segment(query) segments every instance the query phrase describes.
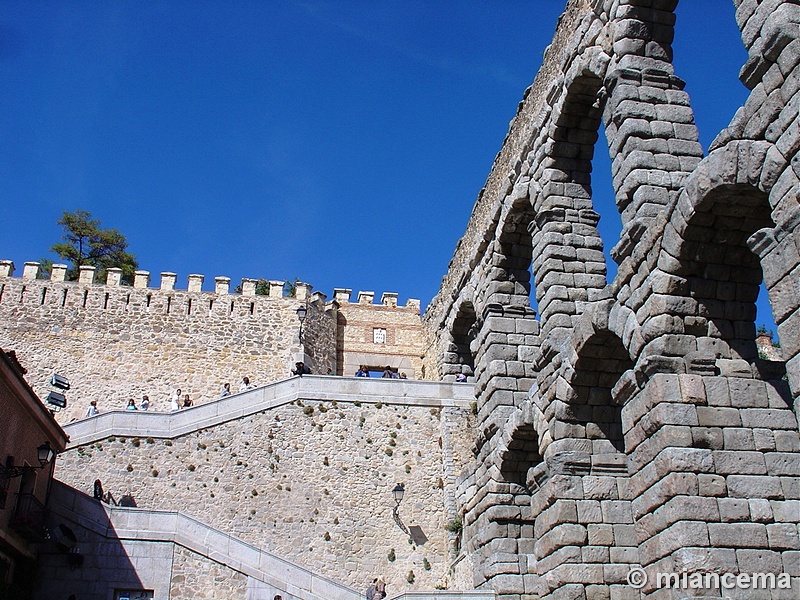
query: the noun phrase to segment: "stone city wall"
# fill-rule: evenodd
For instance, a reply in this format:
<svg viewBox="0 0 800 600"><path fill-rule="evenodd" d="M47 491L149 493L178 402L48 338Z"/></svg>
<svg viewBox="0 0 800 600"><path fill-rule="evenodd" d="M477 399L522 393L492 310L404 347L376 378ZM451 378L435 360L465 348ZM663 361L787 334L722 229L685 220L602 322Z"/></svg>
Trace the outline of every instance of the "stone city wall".
<svg viewBox="0 0 800 600"><path fill-rule="evenodd" d="M391 591L431 589L445 576L449 562L444 491L447 486L444 463L463 465L468 461L472 413L467 409L447 408L455 425L443 420L441 407L387 404L373 397L368 403L299 400L170 439L120 434L71 448L59 457L55 477L69 486L90 493L95 477L102 477L104 489L118 500L134 501L137 507L179 511L312 571L360 589L370 577L384 576ZM426 539L413 544L394 522L392 490L399 481L405 484L405 495L398 514L406 526L418 525Z"/></svg>
<svg viewBox="0 0 800 600"><path fill-rule="evenodd" d="M203 275L189 275L187 290L175 290L176 274L163 272L159 288L150 287L150 273L138 271L133 286L120 285L120 270L110 268L106 284L94 283L94 269L82 267L78 282L64 282L65 266L55 264L49 280L39 279L39 263L26 263L21 279L13 277L13 263L0 260L0 347L16 351L28 371L27 380L42 398L47 397L49 377L56 372L70 379L67 409L58 413L59 422L68 422L84 415L91 400L97 400L100 410L123 408L132 397L139 406L143 394L150 397L151 410L169 411L169 397L178 387L197 404L218 397L224 383L229 382L235 392L244 376L257 386L289 376L296 360L305 360L315 373L340 372L339 359L349 351L336 343L356 337L347 331L346 320L339 329L336 302L325 303L325 295L311 290L310 284L298 283L295 297L285 296L282 281L268 281L268 295L256 295L256 280L244 279L241 294L229 293L230 279L218 276L214 292L201 292ZM399 341L390 348L399 361L409 355L418 361L417 334L419 330L418 302L410 301L407 307L358 305L359 310L367 310L374 326L385 327ZM308 308L300 346L300 324L295 310L302 304ZM379 345L359 343L358 351L373 349ZM359 327L368 327L363 319Z"/></svg>

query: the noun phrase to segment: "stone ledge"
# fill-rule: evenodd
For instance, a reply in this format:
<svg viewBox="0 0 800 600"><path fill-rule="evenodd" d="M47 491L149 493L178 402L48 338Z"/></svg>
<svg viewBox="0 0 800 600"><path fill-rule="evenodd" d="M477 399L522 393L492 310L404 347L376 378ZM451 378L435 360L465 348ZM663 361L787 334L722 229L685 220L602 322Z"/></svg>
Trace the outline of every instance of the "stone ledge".
<svg viewBox="0 0 800 600"><path fill-rule="evenodd" d="M133 540L143 542L169 542L182 546L195 553L302 598L310 600L360 600L361 596L359 592L336 582L322 577L282 558L269 554L242 541L179 512L115 507L103 504L55 480L53 490L54 494L53 511L62 518L86 528L102 536L119 540Z"/></svg>
<svg viewBox="0 0 800 600"><path fill-rule="evenodd" d="M63 427L70 439L68 449L98 441L113 435L132 437L170 439L284 405L296 400L311 401L335 401L339 403L377 403L436 408L454 407L467 409L474 400L473 386L429 381L360 378L306 375L276 382L263 387L172 413L163 413L147 411L111 411L68 424Z"/></svg>

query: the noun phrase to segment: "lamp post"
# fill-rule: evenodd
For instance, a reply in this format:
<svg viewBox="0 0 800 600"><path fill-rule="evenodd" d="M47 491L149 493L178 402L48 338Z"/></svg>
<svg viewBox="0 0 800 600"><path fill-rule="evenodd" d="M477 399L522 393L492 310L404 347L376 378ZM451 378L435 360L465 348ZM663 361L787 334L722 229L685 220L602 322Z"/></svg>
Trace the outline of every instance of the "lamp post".
<svg viewBox="0 0 800 600"><path fill-rule="evenodd" d="M40 464L40 467L32 466L5 466L0 464L0 479L9 479L20 476L27 471L32 471L36 469L43 468L52 461L55 456L55 452L47 441L37 447L37 458Z"/></svg>
<svg viewBox="0 0 800 600"><path fill-rule="evenodd" d="M299 341L302 343L303 324L307 315L307 309L305 305L300 305L296 311L297 317L300 323L299 337Z"/></svg>
<svg viewBox="0 0 800 600"><path fill-rule="evenodd" d="M403 483L398 483L392 491L393 496L395 503L393 510L393 519L398 526L405 534L410 535L408 529L402 521L399 515L399 506L404 496L405 491Z"/></svg>

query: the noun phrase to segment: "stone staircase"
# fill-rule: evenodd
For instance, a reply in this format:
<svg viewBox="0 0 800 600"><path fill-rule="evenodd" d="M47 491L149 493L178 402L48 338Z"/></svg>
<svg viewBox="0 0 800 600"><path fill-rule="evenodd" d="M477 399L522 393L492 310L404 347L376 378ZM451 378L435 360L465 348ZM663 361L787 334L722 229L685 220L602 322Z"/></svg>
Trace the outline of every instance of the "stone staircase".
<svg viewBox="0 0 800 600"><path fill-rule="evenodd" d="M251 590L261 588L264 594L248 596L253 600L272 599L272 593L281 593L285 600L359 600L362 594L357 591L262 550L178 511L157 510L111 506L100 502L58 481L54 481L50 503L51 517L72 527L88 530L95 534L121 542L131 541L146 542L170 542L239 572L254 580L250 585Z"/></svg>
<svg viewBox="0 0 800 600"><path fill-rule="evenodd" d="M224 423L299 400L373 403L419 406L434 408L460 407L467 408L474 399L473 387L469 385L427 381L304 375L278 381L259 388L172 413L164 413L149 411L112 411L64 425L64 429L70 437L69 448L93 443L113 435L134 435L159 439L173 438Z"/></svg>

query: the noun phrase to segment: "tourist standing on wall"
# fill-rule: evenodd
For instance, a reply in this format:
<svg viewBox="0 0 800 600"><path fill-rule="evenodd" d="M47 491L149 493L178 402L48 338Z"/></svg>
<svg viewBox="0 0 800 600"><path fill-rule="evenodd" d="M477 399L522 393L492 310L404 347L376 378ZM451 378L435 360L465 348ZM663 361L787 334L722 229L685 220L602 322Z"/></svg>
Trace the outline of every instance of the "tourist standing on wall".
<svg viewBox="0 0 800 600"><path fill-rule="evenodd" d="M374 578L368 587L365 594L367 600L375 600L377 578Z"/></svg>
<svg viewBox="0 0 800 600"><path fill-rule="evenodd" d="M387 365L381 376L383 378L394 378L395 376L390 366Z"/></svg>
<svg viewBox="0 0 800 600"><path fill-rule="evenodd" d="M375 591L374 600L380 600L386 597L386 584L382 578L378 578L375 587Z"/></svg>
<svg viewBox="0 0 800 600"><path fill-rule="evenodd" d="M239 393L254 389L255 385L251 384L249 378L245 376L243 378L238 390L240 392Z"/></svg>
<svg viewBox="0 0 800 600"><path fill-rule="evenodd" d="M183 403L182 408L188 408L192 407L193 404L190 398L190 394L185 394Z"/></svg>
<svg viewBox="0 0 800 600"><path fill-rule="evenodd" d="M149 397L148 395L144 395L140 404L141 410L148 411L149 409L150 404Z"/></svg>
<svg viewBox="0 0 800 600"><path fill-rule="evenodd" d="M179 404L181 397L182 389L178 388L171 398L170 405L170 412L176 412L180 410L180 404Z"/></svg>
<svg viewBox="0 0 800 600"><path fill-rule="evenodd" d="M91 417L95 416L99 414L99 411L97 407L97 401L93 400L92 400L86 414L86 417Z"/></svg>
<svg viewBox="0 0 800 600"><path fill-rule="evenodd" d="M230 383L225 383L219 397L224 398L231 395Z"/></svg>
<svg viewBox="0 0 800 600"><path fill-rule="evenodd" d="M131 398L128 403L126 410L131 411L136 411L138 410L135 404L135 402L133 398Z"/></svg>
<svg viewBox="0 0 800 600"><path fill-rule="evenodd" d="M291 370L292 375L301 376L305 374L311 374L311 369L301 361L295 363L295 369Z"/></svg>
<svg viewBox="0 0 800 600"><path fill-rule="evenodd" d="M358 370L356 371L355 376L356 377L369 377L369 371L367 367L362 365L360 365Z"/></svg>

